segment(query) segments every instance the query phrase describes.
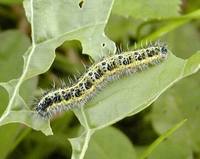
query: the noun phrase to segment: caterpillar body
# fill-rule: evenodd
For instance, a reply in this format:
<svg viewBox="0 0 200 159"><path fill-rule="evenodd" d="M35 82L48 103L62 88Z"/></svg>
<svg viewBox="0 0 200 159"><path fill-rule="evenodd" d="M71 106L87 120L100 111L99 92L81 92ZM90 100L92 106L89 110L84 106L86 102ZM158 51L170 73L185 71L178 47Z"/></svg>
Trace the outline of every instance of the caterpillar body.
<svg viewBox="0 0 200 159"><path fill-rule="evenodd" d="M155 65L166 59L168 55L168 50L166 45L159 43L155 43L143 49L116 54L103 59L96 63L91 66L75 83L70 86L51 91L42 96L35 109L39 115L45 118L49 118L58 113L64 111L72 109L76 107L82 106L87 102L99 91L109 82L120 78L121 77L141 71L149 67L150 66Z"/></svg>

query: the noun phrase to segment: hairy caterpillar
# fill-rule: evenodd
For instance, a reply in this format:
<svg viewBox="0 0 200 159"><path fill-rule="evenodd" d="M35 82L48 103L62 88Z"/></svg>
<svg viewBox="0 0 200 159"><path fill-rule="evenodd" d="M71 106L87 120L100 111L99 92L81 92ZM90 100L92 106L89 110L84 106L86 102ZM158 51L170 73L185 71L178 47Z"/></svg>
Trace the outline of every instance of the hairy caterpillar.
<svg viewBox="0 0 200 159"><path fill-rule="evenodd" d="M115 54L106 58L105 58L94 64L77 80L77 82L70 86L51 91L43 95L43 96L38 103L35 109L39 115L45 118L49 118L54 115L65 110L71 109L75 107L82 106L87 102L94 96L96 92L101 90L103 86L105 86L109 81L113 81L125 75L133 74L133 73L144 70L149 67L147 66L155 65L166 59L168 54L168 48L163 44L159 43L155 43L145 48L138 50Z"/></svg>

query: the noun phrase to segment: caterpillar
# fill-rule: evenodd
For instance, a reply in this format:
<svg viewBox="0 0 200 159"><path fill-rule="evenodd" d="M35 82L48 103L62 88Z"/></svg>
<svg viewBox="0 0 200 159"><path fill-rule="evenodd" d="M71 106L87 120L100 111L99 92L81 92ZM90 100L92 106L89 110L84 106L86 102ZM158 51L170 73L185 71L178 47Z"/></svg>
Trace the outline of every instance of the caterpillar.
<svg viewBox="0 0 200 159"><path fill-rule="evenodd" d="M70 86L57 89L44 94L41 98L36 106L35 110L40 116L45 118L49 118L60 112L69 110L78 107L83 106L87 102L99 91L101 91L104 86L111 81L116 80L125 75L133 74L137 72L142 71L150 66L156 65L167 58L168 54L168 49L166 45L157 41L156 43L150 45L146 47L138 50L115 54L102 59L99 61L91 65L83 75L79 77L75 83Z"/></svg>

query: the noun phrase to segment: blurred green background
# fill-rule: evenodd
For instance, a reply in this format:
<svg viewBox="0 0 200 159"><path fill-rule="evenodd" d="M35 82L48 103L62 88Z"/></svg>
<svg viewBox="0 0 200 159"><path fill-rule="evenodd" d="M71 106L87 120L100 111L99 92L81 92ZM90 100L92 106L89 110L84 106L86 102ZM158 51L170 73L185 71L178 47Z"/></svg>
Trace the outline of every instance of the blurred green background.
<svg viewBox="0 0 200 159"><path fill-rule="evenodd" d="M85 157L87 159L105 159L110 158L123 159L136 158L135 156L141 154L157 137L183 119L187 118L188 122L182 127L158 146L148 158L155 159L200 159L200 106L199 102L200 92L200 76L199 72L179 82L163 94L149 107L143 111L131 117L125 118L111 127L106 128L97 132L92 139ZM71 154L71 147L67 138L71 137L75 137L80 128L78 121L72 112L68 112L63 115L58 117L52 121L52 127L54 132L53 136L45 136L41 132L37 132L21 124L13 124L0 127L0 159L6 158L11 159L17 158L24 159L55 159L70 158ZM134 0L128 2L116 1L107 25L105 31L106 35L116 43L117 47L123 50L131 49L135 43L139 42L160 29L178 22L177 17L182 15L186 15L200 9L200 0L187 0L177 1L179 9L178 15L165 16L160 19L154 15L145 21L145 13L137 15L128 10L134 4ZM30 39L30 25L27 21L21 0L0 0L0 81L4 82L20 76L23 65L23 60L22 55L31 44ZM84 72L83 62L87 65L91 64L88 56L82 54L82 49L80 41L75 41L66 42L56 49L56 57L52 66L47 72L34 79L30 82L23 85L34 91L36 97L41 96L41 89L46 90L52 88L53 83L58 86L62 85L61 79L67 83L68 81L67 77L72 77L77 74L77 70ZM198 20L189 20L179 25L158 38L167 43L171 51L177 56L186 59L200 49L200 21ZM8 101L6 91L0 86L0 97L1 105L4 106ZM30 95L25 95L25 100L32 105ZM12 67L15 63L19 64L17 68ZM5 108L1 107L0 114L2 114ZM8 131L4 131L6 129L11 131L10 135ZM114 141L111 145L110 140ZM107 151L112 148L111 152Z"/></svg>

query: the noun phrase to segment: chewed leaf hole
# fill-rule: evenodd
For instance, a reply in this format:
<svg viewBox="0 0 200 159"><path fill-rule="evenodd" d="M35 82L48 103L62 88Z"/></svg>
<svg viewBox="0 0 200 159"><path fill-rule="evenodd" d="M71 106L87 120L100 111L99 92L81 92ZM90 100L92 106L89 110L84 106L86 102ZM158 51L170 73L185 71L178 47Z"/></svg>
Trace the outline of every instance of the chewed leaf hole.
<svg viewBox="0 0 200 159"><path fill-rule="evenodd" d="M84 0L81 0L79 3L79 7L82 8L83 6Z"/></svg>

